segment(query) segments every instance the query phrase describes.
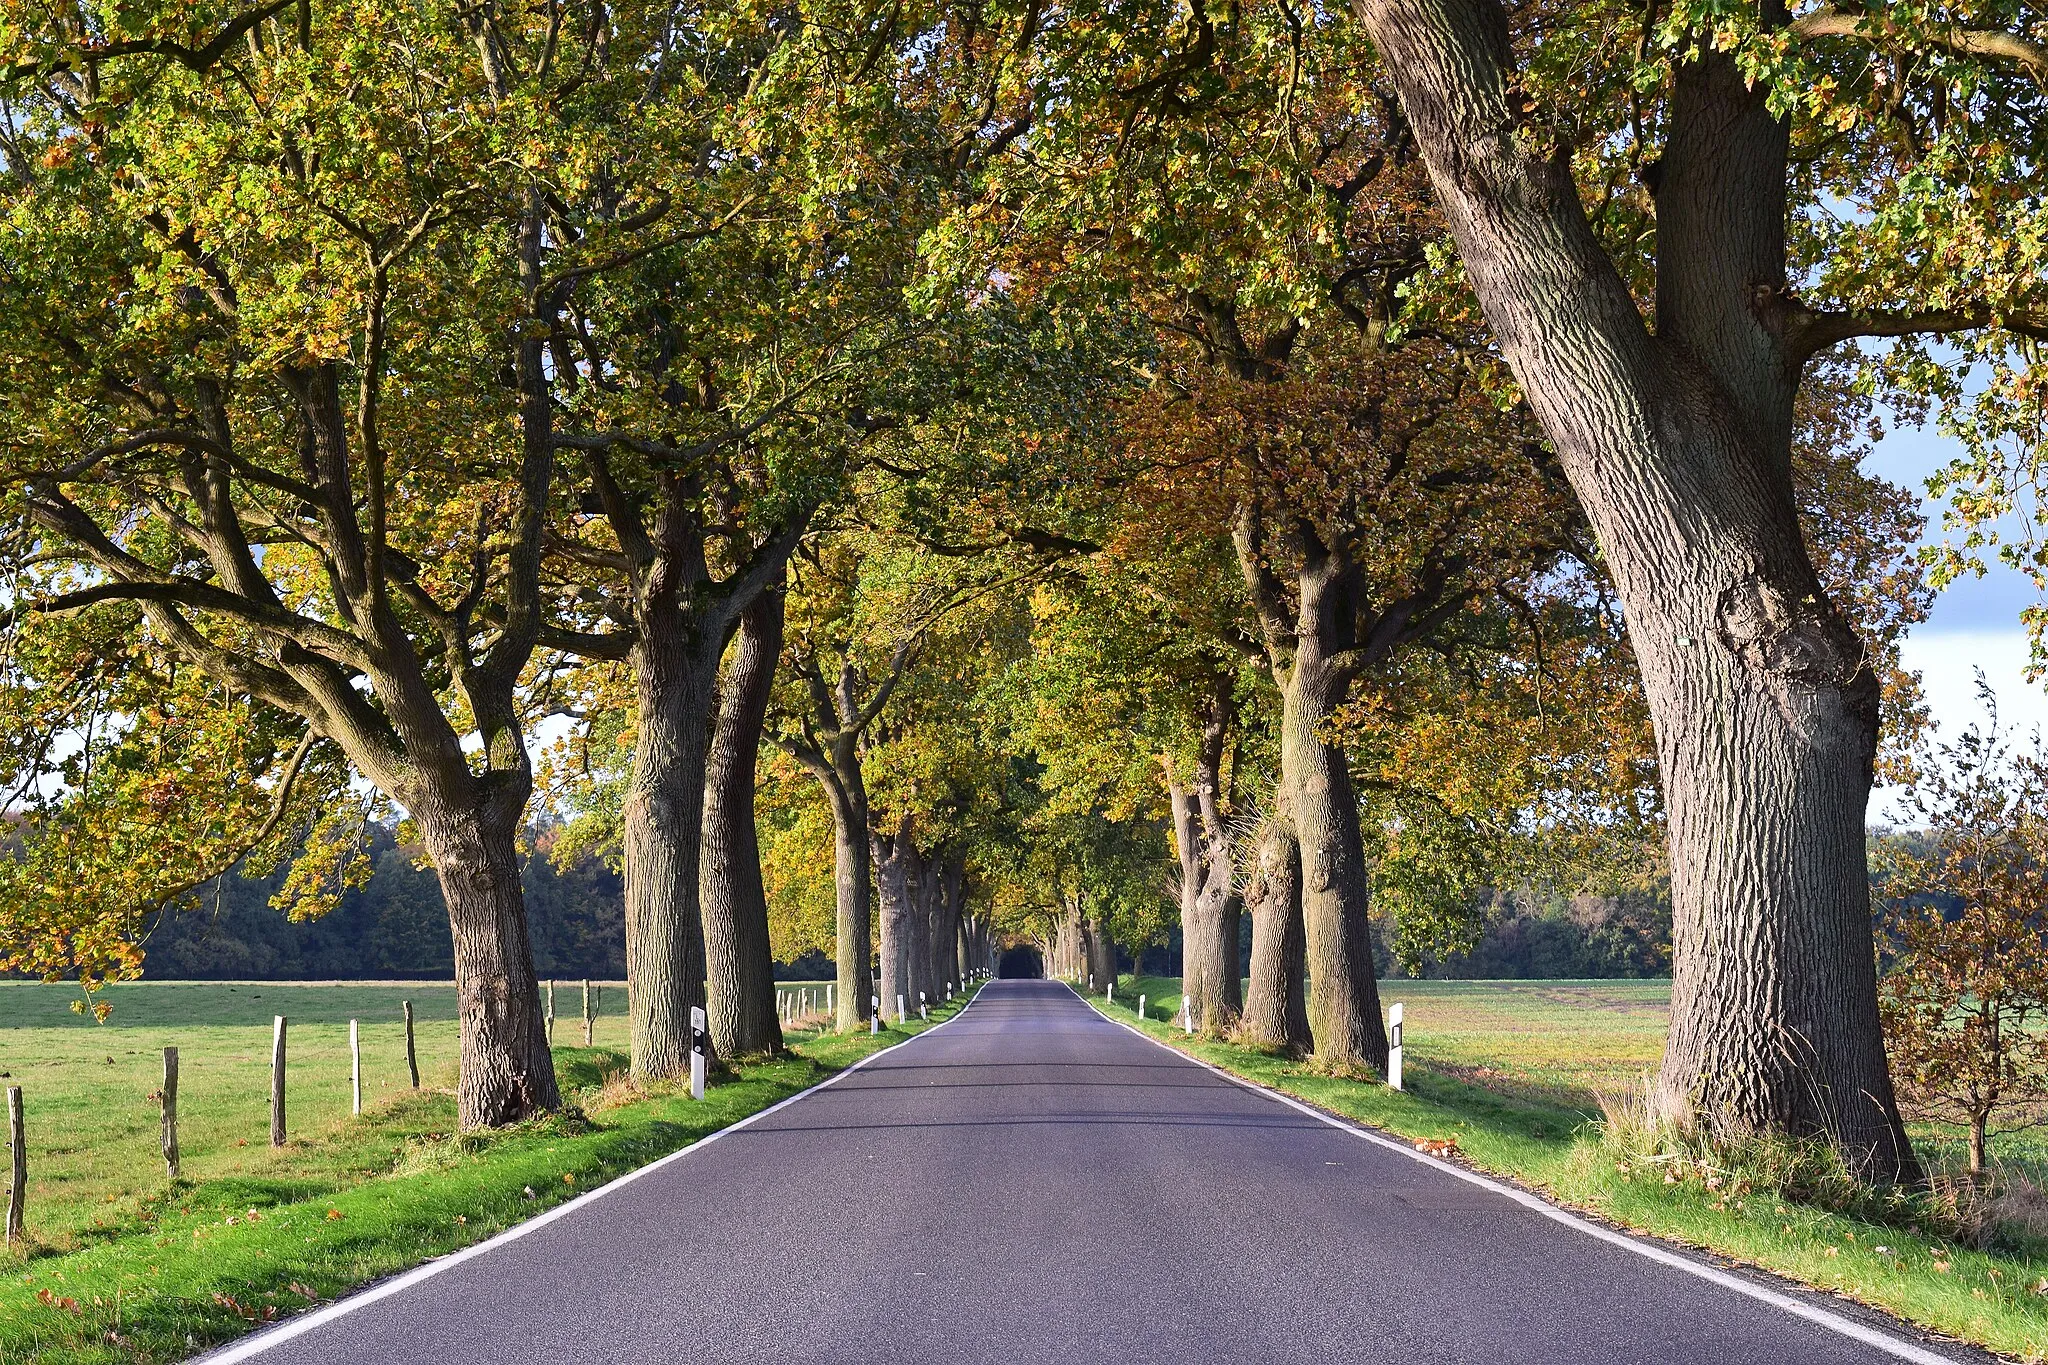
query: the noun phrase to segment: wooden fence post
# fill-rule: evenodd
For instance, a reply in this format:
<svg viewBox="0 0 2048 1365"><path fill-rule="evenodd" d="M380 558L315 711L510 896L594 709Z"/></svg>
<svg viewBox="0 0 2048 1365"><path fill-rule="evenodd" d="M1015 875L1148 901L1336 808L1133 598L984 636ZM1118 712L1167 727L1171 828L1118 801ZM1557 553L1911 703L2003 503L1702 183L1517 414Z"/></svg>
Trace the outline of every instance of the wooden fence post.
<svg viewBox="0 0 2048 1365"><path fill-rule="evenodd" d="M177 1095L179 1076L179 1052L177 1046L166 1046L163 1050L163 1081L161 1093L162 1154L166 1165L167 1179L174 1181L179 1178L180 1166L177 1127Z"/></svg>
<svg viewBox="0 0 2048 1365"><path fill-rule="evenodd" d="M285 1142L285 1080L287 1021L285 1015L274 1016L274 1026L271 1083L271 1146L280 1148Z"/></svg>
<svg viewBox="0 0 2048 1365"><path fill-rule="evenodd" d="M406 1057L412 1088L417 1089L421 1086L415 1046L414 1015L413 1006L411 1000L404 1000L403 1007Z"/></svg>
<svg viewBox="0 0 2048 1365"><path fill-rule="evenodd" d="M5 1229L5 1242L10 1246L25 1238L24 1209L27 1175L23 1094L21 1086L9 1086L6 1091L11 1152L12 1156L8 1206Z"/></svg>
<svg viewBox="0 0 2048 1365"><path fill-rule="evenodd" d="M362 1113L362 1089L359 1023L358 1019L350 1019L349 1024L349 1034L352 1068L352 1113L358 1116Z"/></svg>
<svg viewBox="0 0 2048 1365"><path fill-rule="evenodd" d="M582 984L584 1047L593 1046L594 1032L594 1017L592 1003L591 987L589 979L584 979Z"/></svg>
<svg viewBox="0 0 2048 1365"><path fill-rule="evenodd" d="M549 1045L553 1045L556 1017L555 990L555 980L551 978L547 981L546 1004L546 1034Z"/></svg>

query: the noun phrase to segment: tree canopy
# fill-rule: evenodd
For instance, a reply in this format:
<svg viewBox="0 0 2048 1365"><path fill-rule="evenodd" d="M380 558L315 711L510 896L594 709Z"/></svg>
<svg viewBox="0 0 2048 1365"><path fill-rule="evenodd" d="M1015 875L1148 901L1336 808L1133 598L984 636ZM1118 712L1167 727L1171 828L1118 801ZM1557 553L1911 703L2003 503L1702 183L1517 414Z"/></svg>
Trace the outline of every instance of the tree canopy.
<svg viewBox="0 0 2048 1365"><path fill-rule="evenodd" d="M508 1122L557 1102L536 992L532 857L618 873L637 1080L683 1075L697 1006L724 1052L775 1051L771 959L829 953L846 1029L958 980L998 941L1030 940L1079 976L1171 943L1198 1022L1364 1074L1387 1063L1376 976L1456 960L1542 904L1667 905L1681 1005L1659 1095L1673 1121L1822 1134L1882 1177L1912 1172L1879 1036L1862 809L1874 778L1905 775L1924 711L1897 649L1939 585L1993 548L2048 582L2040 539L2044 19L2031 5L1763 7L1362 0L1354 14L1278 0L1083 8L1022 3L223 4L0 5L0 551L6 558L0 754L15 826L0 866L0 965L92 985L144 969L146 924L228 870L274 879L279 910L317 919L362 885L387 818L436 872L464 1006L464 1123ZM1963 444L1944 472L1956 534L1922 563L1917 499L1862 467L1886 420L1930 412ZM1611 957L1656 963L1633 918ZM1754 987L1779 1014L1731 1010Z"/></svg>

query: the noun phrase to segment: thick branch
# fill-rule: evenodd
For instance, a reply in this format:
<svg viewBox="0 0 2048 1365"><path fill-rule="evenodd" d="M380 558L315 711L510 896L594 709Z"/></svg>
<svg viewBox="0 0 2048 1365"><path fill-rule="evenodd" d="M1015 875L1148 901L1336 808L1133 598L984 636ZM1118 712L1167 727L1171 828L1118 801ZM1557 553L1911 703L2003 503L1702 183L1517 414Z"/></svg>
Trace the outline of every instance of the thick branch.
<svg viewBox="0 0 2048 1365"><path fill-rule="evenodd" d="M1916 45L1922 41L1955 54L2020 65L2038 77L2048 78L2048 46L2021 35L2002 31L1949 28L1932 30L1924 34L1905 35L1883 17L1866 14L1852 8L1825 6L1791 22L1790 33L1805 40L1835 37L1854 37L1868 41L1895 40Z"/></svg>

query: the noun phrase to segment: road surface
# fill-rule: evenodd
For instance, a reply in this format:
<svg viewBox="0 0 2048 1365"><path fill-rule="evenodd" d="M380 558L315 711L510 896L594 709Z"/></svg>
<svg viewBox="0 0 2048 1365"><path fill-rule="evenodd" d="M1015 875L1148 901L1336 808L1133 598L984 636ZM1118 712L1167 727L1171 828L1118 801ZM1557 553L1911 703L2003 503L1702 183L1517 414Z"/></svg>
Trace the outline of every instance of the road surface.
<svg viewBox="0 0 2048 1365"><path fill-rule="evenodd" d="M376 1296L374 1290L219 1352L212 1359L278 1365L502 1365L506 1362L773 1362L778 1365L934 1362L1333 1362L1652 1365L1858 1365L1903 1359L1982 1359L1917 1345L1863 1317L1831 1327L1642 1254L1222 1077L1103 1018L1057 982L995 981L955 1020L550 1222Z"/></svg>

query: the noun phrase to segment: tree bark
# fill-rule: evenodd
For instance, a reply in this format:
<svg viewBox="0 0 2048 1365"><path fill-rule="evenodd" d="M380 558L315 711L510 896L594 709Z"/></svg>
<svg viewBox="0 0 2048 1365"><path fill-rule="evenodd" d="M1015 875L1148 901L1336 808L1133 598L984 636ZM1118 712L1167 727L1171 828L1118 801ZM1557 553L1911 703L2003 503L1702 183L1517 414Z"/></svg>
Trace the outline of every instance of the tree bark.
<svg viewBox="0 0 2048 1365"><path fill-rule="evenodd" d="M915 1006L913 978L913 940L919 877L918 858L906 822L899 822L897 829L873 832L870 837L880 920L880 993L884 1017L893 1017L900 996L905 1011Z"/></svg>
<svg viewBox="0 0 2048 1365"><path fill-rule="evenodd" d="M464 1128L505 1125L560 1106L560 1099L529 942L516 837L524 802L485 798L480 809L461 809L428 797L411 807L443 893L452 932L459 1018L458 1123Z"/></svg>
<svg viewBox="0 0 2048 1365"><path fill-rule="evenodd" d="M942 998L949 984L958 983L957 969L961 888L964 880L964 862L957 854L943 853L933 860L934 881L933 916L929 955L935 1002Z"/></svg>
<svg viewBox="0 0 2048 1365"><path fill-rule="evenodd" d="M623 806L623 870L631 1032L631 1073L635 1080L666 1080L688 1075L690 1064L690 1008L705 1006L705 940L699 899L701 843L709 727L716 698L715 663L682 631L644 629L633 659L637 693L637 732L632 773Z"/></svg>
<svg viewBox="0 0 2048 1365"><path fill-rule="evenodd" d="M959 896L954 908L955 931L954 948L955 954L954 981L964 987L974 966L974 920L965 910L964 873L963 869L961 884L955 893Z"/></svg>
<svg viewBox="0 0 2048 1365"><path fill-rule="evenodd" d="M834 820L835 854L835 926L836 1026L842 1031L855 1031L869 1022L872 996L876 993L872 959L874 875L868 831L867 795L857 766L844 776L831 803Z"/></svg>
<svg viewBox="0 0 2048 1365"><path fill-rule="evenodd" d="M777 1012L766 900L761 874L755 812L757 758L782 644L785 598L781 589L769 589L742 614L721 687L717 725L707 764L700 884L707 959L708 1025L717 1054L728 1057L781 1052L783 1041Z"/></svg>
<svg viewBox="0 0 2048 1365"><path fill-rule="evenodd" d="M1317 1062L1338 1072L1368 1066L1384 1075L1388 1045L1381 1013L1370 941L1370 879L1364 856L1356 796L1343 750L1327 740L1327 726L1349 685L1349 678L1328 666L1306 639L1287 678L1282 697L1281 738L1282 802L1296 829L1301 856L1304 945L1310 972L1308 1016Z"/></svg>
<svg viewBox="0 0 2048 1365"><path fill-rule="evenodd" d="M1181 790L1169 772L1169 791L1174 807L1175 829L1180 858L1183 949L1182 985L1205 1033L1221 1036L1234 1028L1242 1010L1242 980L1238 969L1241 904L1234 885L1234 865L1223 795L1223 766L1226 744L1235 716L1231 677L1220 669L1212 676L1191 790Z"/></svg>
<svg viewBox="0 0 2048 1365"><path fill-rule="evenodd" d="M1302 865L1300 845L1290 821L1278 815L1264 823L1257 845L1257 865L1244 899L1254 918L1250 990L1239 1034L1246 1041L1300 1055L1313 1047L1304 992L1305 944L1302 903Z"/></svg>
<svg viewBox="0 0 2048 1365"><path fill-rule="evenodd" d="M1117 952L1114 940L1107 926L1097 918L1086 921L1089 949L1087 971L1092 978L1096 991L1102 991L1117 978Z"/></svg>
<svg viewBox="0 0 2048 1365"><path fill-rule="evenodd" d="M931 980L933 918L935 910L935 868L931 859L925 856L906 829L904 842L909 853L909 912L904 921L906 936L903 948L906 1010L918 1011L921 995L929 997L934 989Z"/></svg>
<svg viewBox="0 0 2048 1365"><path fill-rule="evenodd" d="M1863 1173L1884 1181L1918 1176L1886 1066L1877 1014L1863 826L1877 733L1877 682L1861 644L1822 591L1805 546L1789 482L1792 406L1804 360L1786 269L1787 132L1725 54L1710 52L1678 69L1659 187L1655 336L1585 218L1566 157L1547 155L1548 129L1525 130L1505 16L1497 0L1357 0L1397 87L1478 298L1595 529L1616 584L1650 704L1667 804L1674 915L1672 1027L1656 1101L1664 1119L1728 1137L1768 1130L1827 1138Z"/></svg>

